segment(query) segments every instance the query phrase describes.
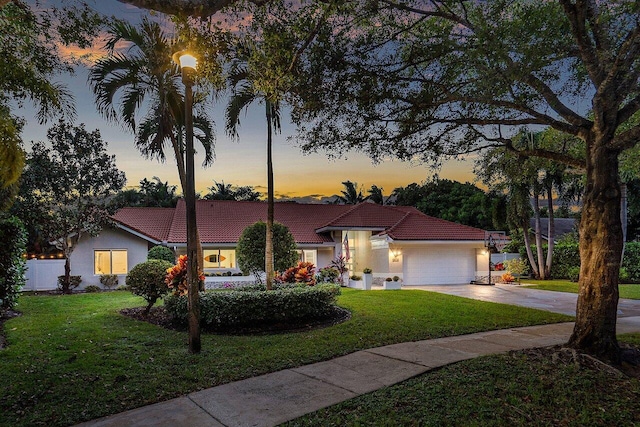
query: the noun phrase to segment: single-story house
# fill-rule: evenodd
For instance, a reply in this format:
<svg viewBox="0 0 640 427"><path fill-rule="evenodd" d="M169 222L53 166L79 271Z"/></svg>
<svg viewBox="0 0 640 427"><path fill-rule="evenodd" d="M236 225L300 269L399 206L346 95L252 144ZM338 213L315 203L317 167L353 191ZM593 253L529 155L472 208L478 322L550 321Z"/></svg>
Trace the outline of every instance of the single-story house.
<svg viewBox="0 0 640 427"><path fill-rule="evenodd" d="M275 203L275 219L289 228L297 244L301 260L311 262L319 268L327 266L336 256L348 254L349 274L362 274L363 268L371 268L377 281L396 275L402 278L404 285L457 284L468 283L476 278L478 271L487 270L488 254L484 245L485 231L425 215L413 207L395 206L383 206L368 202L354 205ZM72 274L83 276L83 286L99 283L99 276L103 274L118 274L122 284L127 272L135 265L146 260L148 249L156 245L164 245L174 250L177 255L186 253L186 213L184 200L180 200L176 208L122 208L113 217L116 227L104 229L98 237L81 239L71 257ZM254 222L267 220L267 204L263 202L246 202L197 200L197 222L205 259L204 270L209 273L240 273L236 261L235 248L242 231Z"/></svg>

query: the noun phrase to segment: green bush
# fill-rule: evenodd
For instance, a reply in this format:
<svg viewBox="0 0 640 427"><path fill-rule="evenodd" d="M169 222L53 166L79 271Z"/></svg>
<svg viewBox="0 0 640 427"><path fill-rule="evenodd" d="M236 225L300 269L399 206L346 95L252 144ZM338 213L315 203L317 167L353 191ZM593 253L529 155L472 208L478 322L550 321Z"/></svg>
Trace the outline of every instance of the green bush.
<svg viewBox="0 0 640 427"><path fill-rule="evenodd" d="M82 277L79 275L71 275L69 278L69 290L75 289L76 288L80 285L82 281ZM62 276L58 276L58 290L62 290L63 288L63 284L65 276L63 274Z"/></svg>
<svg viewBox="0 0 640 427"><path fill-rule="evenodd" d="M340 272L336 268L330 267L326 267L321 269L320 269L317 275L317 283L337 283Z"/></svg>
<svg viewBox="0 0 640 427"><path fill-rule="evenodd" d="M110 274L100 275L100 282L105 288L110 289L115 288L118 284L119 280L117 275Z"/></svg>
<svg viewBox="0 0 640 427"><path fill-rule="evenodd" d="M89 293L93 293L100 292L101 290L101 288L99 286L95 285L89 285L84 288L85 293L86 292Z"/></svg>
<svg viewBox="0 0 640 427"><path fill-rule="evenodd" d="M515 258L517 259L506 260L504 263L504 268L514 275L519 276L523 276L528 274L529 268L528 262L522 258Z"/></svg>
<svg viewBox="0 0 640 427"><path fill-rule="evenodd" d="M351 280L356 281L361 281L362 279L362 277L358 275L352 275L350 278Z"/></svg>
<svg viewBox="0 0 640 427"><path fill-rule="evenodd" d="M127 275L126 282L133 294L143 297L148 303L144 314L147 315L152 307L158 299L165 295L170 291L165 281L165 277L169 268L173 267L172 263L167 261L152 259L134 266Z"/></svg>
<svg viewBox="0 0 640 427"><path fill-rule="evenodd" d="M578 266L573 266L575 267L570 267L567 272L567 277L570 281L574 282L578 282L579 278L580 271L580 267Z"/></svg>
<svg viewBox="0 0 640 427"><path fill-rule="evenodd" d="M253 273L258 277L259 272L264 272L265 266L266 223L262 222L258 222L245 228L240 237L236 248L237 264L244 274ZM296 244L292 235L287 227L278 223L273 223L273 237L274 267L276 271L284 271L298 263L298 257Z"/></svg>
<svg viewBox="0 0 640 427"><path fill-rule="evenodd" d="M11 309L15 307L20 290L25 285L25 278L26 262L23 256L26 251L27 234L21 221L17 217L0 218L0 240L3 244L3 249L0 253L0 309Z"/></svg>
<svg viewBox="0 0 640 427"><path fill-rule="evenodd" d="M364 268L363 270L363 274L372 274L372 269L367 267L368 268Z"/></svg>
<svg viewBox="0 0 640 427"><path fill-rule="evenodd" d="M625 247L625 251L624 256L623 263L622 267L627 271L628 275L628 283L640 283L640 242L628 242Z"/></svg>
<svg viewBox="0 0 640 427"><path fill-rule="evenodd" d="M147 259L149 260L153 259L162 260L175 264L176 260L174 252L166 246L162 246L158 245L159 246L155 246L148 251Z"/></svg>
<svg viewBox="0 0 640 427"><path fill-rule="evenodd" d="M333 284L321 284L313 287L289 285L279 286L273 290L263 291L264 287L249 287L234 289L224 289L204 292L200 293L201 322L204 326L221 327L234 327L252 325L259 325L321 317L330 314L340 293L340 286ZM165 309L176 319L186 323L188 315L188 305L187 296L168 295L165 299Z"/></svg>
<svg viewBox="0 0 640 427"><path fill-rule="evenodd" d="M130 287L124 284L117 286L115 290L120 291L130 291Z"/></svg>
<svg viewBox="0 0 640 427"><path fill-rule="evenodd" d="M399 276L395 275L394 277L393 275L393 281L396 282L400 280Z"/></svg>

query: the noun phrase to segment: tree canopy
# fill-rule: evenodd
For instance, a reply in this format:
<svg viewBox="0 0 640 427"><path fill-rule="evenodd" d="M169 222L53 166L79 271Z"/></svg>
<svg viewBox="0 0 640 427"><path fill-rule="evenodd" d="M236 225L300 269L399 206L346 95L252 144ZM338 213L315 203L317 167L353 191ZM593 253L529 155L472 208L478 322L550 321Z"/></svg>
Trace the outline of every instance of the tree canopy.
<svg viewBox="0 0 640 427"><path fill-rule="evenodd" d="M105 206L109 197L122 188L126 181L124 173L118 170L115 164L115 157L106 153L106 144L101 138L99 131L88 132L83 125L75 126L61 121L49 130L47 134L51 149L44 142L33 142L32 151L28 153L25 171L18 200L14 208L17 216L23 219L26 224L37 225L35 229L39 231L46 242L54 242L66 257L64 291L68 291L70 269L69 258L79 240L85 235L96 236L109 221L109 216Z"/></svg>

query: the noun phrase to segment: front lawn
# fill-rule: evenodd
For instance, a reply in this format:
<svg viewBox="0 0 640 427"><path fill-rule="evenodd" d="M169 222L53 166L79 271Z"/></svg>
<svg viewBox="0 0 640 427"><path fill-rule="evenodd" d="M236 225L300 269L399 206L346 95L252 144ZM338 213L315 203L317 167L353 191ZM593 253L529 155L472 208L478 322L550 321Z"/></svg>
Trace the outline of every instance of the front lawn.
<svg viewBox="0 0 640 427"><path fill-rule="evenodd" d="M495 329L572 320L569 316L519 307L490 303L423 291L362 291L344 289L338 303L352 312L352 319L337 326L305 332L254 336L203 335L201 355L189 355L186 344L188 334L165 329L122 316L118 312L121 308L143 306L143 300L125 292L117 292L63 296L22 296L18 308L24 315L4 323L9 347L0 351L0 425L24 426L41 425L68 425L179 396L190 392L236 380L328 359L363 349L399 342L433 338Z"/></svg>
<svg viewBox="0 0 640 427"><path fill-rule="evenodd" d="M578 284L576 283L564 280L534 280L526 279L525 286L530 288L544 290L564 292L574 293L578 294ZM634 284L621 284L619 286L620 298L631 299L640 299L640 285Z"/></svg>

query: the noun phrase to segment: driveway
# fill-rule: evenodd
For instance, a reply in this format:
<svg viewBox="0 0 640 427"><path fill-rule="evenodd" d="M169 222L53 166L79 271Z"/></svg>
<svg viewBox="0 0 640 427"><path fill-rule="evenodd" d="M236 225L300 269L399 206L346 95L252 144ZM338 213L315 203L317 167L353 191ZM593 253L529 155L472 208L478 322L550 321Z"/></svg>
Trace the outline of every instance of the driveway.
<svg viewBox="0 0 640 427"><path fill-rule="evenodd" d="M403 286L403 289L413 289L437 292L452 295L479 300L533 308L575 316L576 310L577 294L532 289L517 285L430 285L428 286ZM640 300L620 299L618 305L618 317L640 316Z"/></svg>

